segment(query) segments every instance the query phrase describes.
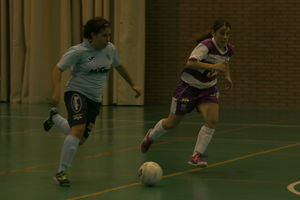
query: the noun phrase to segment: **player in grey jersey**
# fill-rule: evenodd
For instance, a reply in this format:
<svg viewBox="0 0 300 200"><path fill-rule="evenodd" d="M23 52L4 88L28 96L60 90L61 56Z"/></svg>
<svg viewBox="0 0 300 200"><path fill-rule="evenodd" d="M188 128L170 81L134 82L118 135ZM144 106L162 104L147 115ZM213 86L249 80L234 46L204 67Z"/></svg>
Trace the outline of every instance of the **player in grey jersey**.
<svg viewBox="0 0 300 200"><path fill-rule="evenodd" d="M127 82L131 86L137 97L141 96L141 90L133 81L125 67L120 62L114 46L110 41L111 33L111 28L109 22L105 19L101 17L95 17L87 22L84 27L83 36L88 40L77 45L70 47L57 64L53 71L53 80L54 90L50 104L53 106L50 110L50 116L43 124L45 131L49 131L54 124L67 136L62 147L60 163L58 172L54 178L57 183L63 186L70 185L70 181L67 177L66 171L75 155L79 144L83 144L88 137L91 130L95 123L96 118L99 113L102 100L102 95L109 76L109 71L111 67L115 67L118 72ZM71 66L71 76L66 86L64 97L65 104L68 112L68 121L59 115L55 107L58 103L60 98L60 93L61 73Z"/></svg>
<svg viewBox="0 0 300 200"><path fill-rule="evenodd" d="M194 151L188 162L188 164L198 167L207 167L207 162L203 160L203 155L207 147L210 142L219 118L219 111L218 98L219 94L217 86L217 75L219 71L224 72L227 83L228 89L232 88L232 83L230 75L228 62L234 52L233 46L228 42L229 38L229 33L231 29L231 25L227 22L223 20L219 20L214 23L212 30L202 36L197 40L198 44L192 52L184 68L181 73L180 80L173 94L170 112L168 118L161 119L153 128L149 130L141 144L141 150L144 154L149 150L150 146L154 142L168 130L174 128L180 123L184 116L195 108L197 108L202 114L205 121L199 132Z"/></svg>

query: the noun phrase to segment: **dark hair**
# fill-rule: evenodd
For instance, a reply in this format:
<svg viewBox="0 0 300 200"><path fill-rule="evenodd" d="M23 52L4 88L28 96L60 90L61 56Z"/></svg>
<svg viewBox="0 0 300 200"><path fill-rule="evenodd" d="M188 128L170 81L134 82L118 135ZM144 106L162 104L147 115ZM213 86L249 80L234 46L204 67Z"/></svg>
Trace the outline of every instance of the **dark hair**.
<svg viewBox="0 0 300 200"><path fill-rule="evenodd" d="M229 22L224 20L216 20L213 25L213 27L209 30L208 30L197 36L195 40L197 44L206 39L209 38L213 37L212 34L212 32L216 32L219 29L224 26L230 28L231 30L231 26Z"/></svg>
<svg viewBox="0 0 300 200"><path fill-rule="evenodd" d="M83 27L83 37L87 39L91 39L92 38L91 34L93 31L96 35L97 34L102 30L108 27L110 27L110 25L109 21L108 21L102 17L94 17L94 18L89 20Z"/></svg>

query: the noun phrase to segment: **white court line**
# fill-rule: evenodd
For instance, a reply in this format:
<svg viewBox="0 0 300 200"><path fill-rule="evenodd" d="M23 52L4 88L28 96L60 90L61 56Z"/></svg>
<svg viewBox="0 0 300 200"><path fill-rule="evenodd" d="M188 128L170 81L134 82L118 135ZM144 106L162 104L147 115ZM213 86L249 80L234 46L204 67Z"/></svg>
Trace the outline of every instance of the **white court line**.
<svg viewBox="0 0 300 200"><path fill-rule="evenodd" d="M27 133L38 132L43 130L41 129L30 129L28 130L16 131L12 131L7 133L3 133L3 135L0 131L0 136L11 135L11 133L14 135Z"/></svg>
<svg viewBox="0 0 300 200"><path fill-rule="evenodd" d="M287 186L287 189L291 192L295 194L300 196L300 192L295 189L295 186L298 184L300 184L300 181L296 181L298 182L295 182Z"/></svg>
<svg viewBox="0 0 300 200"><path fill-rule="evenodd" d="M0 133L0 136L9 135L15 135L27 133L31 133L31 136L32 135L46 135L50 133L45 133L46 132L42 129L29 129L31 130L15 131L14 131L3 134ZM91 135L96 134L97 134L97 132L105 131L113 129L125 128L127 127L136 126L134 125L128 125L124 126L120 126L111 128L97 129L93 130L91 134ZM34 132L42 132L44 133L32 134L32 133L36 133ZM62 135L58 137L63 137L65 136L62 132L61 134Z"/></svg>
<svg viewBox="0 0 300 200"><path fill-rule="evenodd" d="M300 128L300 125L287 124L283 125L272 124L264 123L259 124L259 123L225 123L220 122L222 123L218 123L218 125L238 126L249 126L268 127L272 127L291 128ZM143 123L155 123L158 121L149 121L131 120L113 119L101 118L100 116L99 120L102 121L109 121L124 122ZM46 117L34 116L24 116L6 115L0 115L0 118L8 118L27 119L43 119L43 120L47 118L47 115ZM184 121L179 124L192 124L190 125L198 124L200 125L204 122L188 122ZM186 119L194 117L195 116L189 116L184 119Z"/></svg>
<svg viewBox="0 0 300 200"><path fill-rule="evenodd" d="M273 124L263 123L259 124L257 123L232 123L220 122L222 123L218 123L218 125L231 126L249 126L268 127L289 128L300 128L300 125L288 124ZM131 120L113 119L106 119L100 118L99 121L106 121L125 122L140 123L145 124L149 124L158 122L158 120L156 121L147 121ZM0 118L10 118L29 119L45 119L48 117L38 117L28 116L24 117L20 116L6 116L0 115ZM190 124L192 125L199 124L199 125L203 124L203 121L199 122L186 122L184 121L179 124L182 124L188 125ZM187 118L188 117L184 118L187 119ZM192 118L191 116L190 118Z"/></svg>
<svg viewBox="0 0 300 200"><path fill-rule="evenodd" d="M3 134L0 133L0 136L8 136L10 135L17 136L19 135L24 136L24 135L28 137L30 136L34 136L38 135L43 136L49 136L53 138L62 138L66 136L61 132L58 130L59 133L52 133L46 132L42 129L29 129L31 130L15 131ZM113 135L105 133L104 132L108 130L110 130L124 128L135 126L137 126L134 124L132 125L120 126L116 127L99 129L96 129L91 132L91 136L95 135L108 136L113 136L120 137L120 135ZM261 140L239 140L238 138L238 141L242 141L246 144L252 143L250 144L262 144L260 143L266 144L266 142L271 144L279 141L273 141L267 140L269 141ZM172 139L177 138L183 138L185 137L171 136L165 136L161 138L165 138ZM221 140L228 141L232 141L232 139L225 139L215 138L216 141ZM145 137L142 135L130 135L134 138L139 137ZM293 141L282 141L281 139L280 143L289 143ZM35 133L38 132L40 133ZM125 136L128 137L130 136Z"/></svg>
<svg viewBox="0 0 300 200"><path fill-rule="evenodd" d="M275 127L290 128L300 128L300 125L290 125L292 124L282 125L271 124L265 123L260 124L254 123L218 123L218 125L225 125L240 126L252 126L267 127Z"/></svg>
<svg viewBox="0 0 300 200"><path fill-rule="evenodd" d="M151 123L155 123L158 121L149 121L129 120L128 120L106 119L101 118L98 120L105 121L128 122L130 122L135 123L135 124L123 126L119 126L111 128L97 129L92 131L91 135L95 134L99 134L100 132L114 129L125 128L135 126L136 123L142 123L144 124ZM242 126L252 126L269 127L273 127L294 128L300 128L300 125L279 125L264 123L260 124L254 123L253 124L249 123L218 123L218 125ZM7 115L0 115L0 118L16 118L25 119L44 119L48 117L34 116L27 116ZM40 132L44 132L44 130L42 129L30 129L32 130L27 130L8 132L10 133L2 134L0 132L0 135L8 135L12 134L14 135L27 133ZM184 122L184 121L180 123L183 124L200 124L203 122L197 123L199 122ZM192 118L197 115L190 115L185 118L186 119ZM39 135L46 135L43 133L39 133ZM65 135L60 135L63 136Z"/></svg>
<svg viewBox="0 0 300 200"><path fill-rule="evenodd" d="M131 127L136 126L136 124L130 124L132 125L119 126L115 126L111 128L107 128L99 129L92 130L92 131L91 135L99 133L103 131L111 130L115 129ZM42 129L31 129L31 130L15 131L10 132L5 134L1 134L0 132L0 136L13 134L13 135L22 134L26 132L32 133L35 132L44 132L44 130ZM37 135L45 135L48 133L40 133ZM106 120L109 121L116 121L112 119L113 120ZM65 136L63 133L62 136ZM131 121L134 122L136 121ZM44 117L43 119L45 119Z"/></svg>
<svg viewBox="0 0 300 200"><path fill-rule="evenodd" d="M38 116L34 117L36 116L25 116L11 115L0 115L0 118L5 118L20 119L46 119L47 117L48 116L42 117Z"/></svg>

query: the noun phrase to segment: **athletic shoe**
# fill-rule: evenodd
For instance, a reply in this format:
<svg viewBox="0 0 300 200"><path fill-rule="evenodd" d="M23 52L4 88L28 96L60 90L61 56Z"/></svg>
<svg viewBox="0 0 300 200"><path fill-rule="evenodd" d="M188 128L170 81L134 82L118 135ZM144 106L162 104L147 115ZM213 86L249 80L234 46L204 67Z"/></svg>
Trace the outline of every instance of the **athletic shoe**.
<svg viewBox="0 0 300 200"><path fill-rule="evenodd" d="M56 173L55 177L53 177L54 179L57 183L58 184L61 186L70 186L70 181L67 177L67 175L65 171L60 171L62 172Z"/></svg>
<svg viewBox="0 0 300 200"><path fill-rule="evenodd" d="M59 114L58 113L55 107L54 107L50 109L49 114L49 118L44 121L43 126L44 130L48 132L52 127L53 127L54 123L52 120L52 118L55 114Z"/></svg>
<svg viewBox="0 0 300 200"><path fill-rule="evenodd" d="M149 137L150 133L152 130L153 129L149 129L141 144L141 151L142 153L146 153L149 149L151 145L153 142Z"/></svg>
<svg viewBox="0 0 300 200"><path fill-rule="evenodd" d="M196 167L200 167L202 168L207 167L208 163L207 165L207 162L202 159L204 157L199 153L198 153L193 156L191 156L189 162L188 160L188 164L192 165Z"/></svg>

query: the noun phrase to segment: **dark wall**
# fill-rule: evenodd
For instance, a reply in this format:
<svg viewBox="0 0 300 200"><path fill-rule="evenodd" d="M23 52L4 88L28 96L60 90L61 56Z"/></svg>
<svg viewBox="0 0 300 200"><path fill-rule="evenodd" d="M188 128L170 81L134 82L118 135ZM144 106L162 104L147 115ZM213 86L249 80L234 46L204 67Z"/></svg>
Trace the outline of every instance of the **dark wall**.
<svg viewBox="0 0 300 200"><path fill-rule="evenodd" d="M192 50L196 44L192 41L195 35L210 28L215 19L226 19L232 24L231 41L237 51L231 61L231 73L235 88L229 92L223 92L221 86L221 103L225 105L292 106L300 106L300 48L300 0L288 0L284 1L278 0L256 0L248 1L240 0L216 1L202 0L151 0L146 2L146 71L145 104L169 104L175 87L179 79L179 74ZM222 83L222 75L219 82Z"/></svg>

